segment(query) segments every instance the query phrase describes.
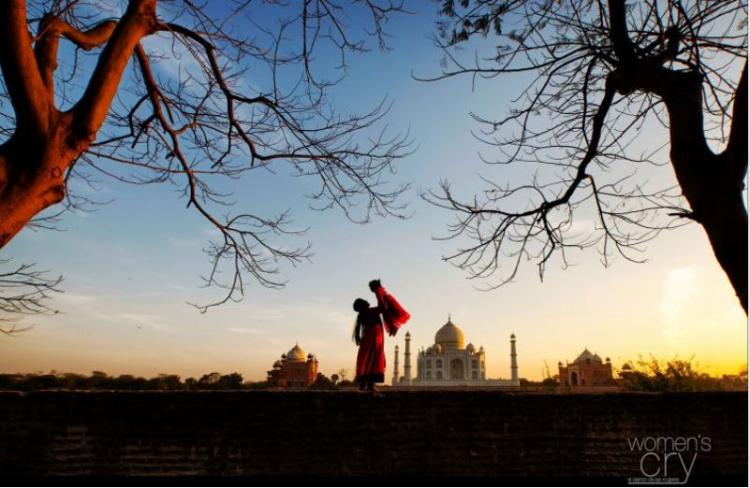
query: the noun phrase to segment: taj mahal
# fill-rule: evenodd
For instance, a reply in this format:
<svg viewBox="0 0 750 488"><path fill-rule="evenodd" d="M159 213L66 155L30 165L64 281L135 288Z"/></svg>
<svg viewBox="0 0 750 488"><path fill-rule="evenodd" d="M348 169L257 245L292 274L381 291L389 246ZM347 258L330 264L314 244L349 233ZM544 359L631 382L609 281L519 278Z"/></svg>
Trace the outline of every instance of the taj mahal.
<svg viewBox="0 0 750 488"><path fill-rule="evenodd" d="M520 386L518 374L515 333L510 335L510 379L486 379L485 349L481 346L477 349L471 342L464 347L465 340L463 331L451 321L450 315L447 322L436 332L434 345L418 351L416 361L416 376L412 377L410 344L412 336L408 331L405 335L404 362L403 376L399 376L399 346L395 345L394 358L394 370L392 382L393 386L478 386L498 386L515 387Z"/></svg>

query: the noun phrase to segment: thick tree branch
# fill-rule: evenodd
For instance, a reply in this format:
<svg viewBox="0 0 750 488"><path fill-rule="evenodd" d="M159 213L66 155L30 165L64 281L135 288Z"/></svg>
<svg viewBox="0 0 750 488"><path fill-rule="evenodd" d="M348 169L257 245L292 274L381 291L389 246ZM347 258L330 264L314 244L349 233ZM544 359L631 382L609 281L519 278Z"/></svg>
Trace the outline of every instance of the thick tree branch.
<svg viewBox="0 0 750 488"><path fill-rule="evenodd" d="M0 67L15 113L18 126L42 133L46 131L50 124L51 106L51 98L44 85L32 47L32 39L27 27L25 0L5 0L0 2L0 19L3 19L3 26L0 30Z"/></svg>
<svg viewBox="0 0 750 488"><path fill-rule="evenodd" d="M99 46L108 41L117 24L114 20L105 21L85 31L78 30L67 22L55 15L48 14L40 21L38 38L34 50L41 75L46 86L50 93L54 92L53 76L57 66L58 49L60 37L64 37L72 42L78 47L87 51Z"/></svg>
<svg viewBox="0 0 750 488"><path fill-rule="evenodd" d="M104 121L120 82L125 68L141 38L154 31L157 22L156 17L156 0L131 0L127 10L121 21L116 26L99 60L83 96L74 109L75 116L74 125L80 136L87 142L93 141L98 130Z"/></svg>
<svg viewBox="0 0 750 488"><path fill-rule="evenodd" d="M741 181L744 177L747 170L748 154L748 65L746 60L735 94L733 105L732 125L727 146L723 153L735 178Z"/></svg>
<svg viewBox="0 0 750 488"><path fill-rule="evenodd" d="M625 0L608 0L610 29L610 38L613 44L615 54L624 65L631 65L635 60L635 54L633 45L628 34L627 25Z"/></svg>
<svg viewBox="0 0 750 488"><path fill-rule="evenodd" d="M552 208L564 203L569 202L573 194L581 183L587 176L586 172L587 168L597 155L599 150L599 146L605 124L606 119L611 107L615 94L615 83L612 81L614 77L610 75L605 83L605 90L602 101L599 106L592 122L592 132L588 146L585 154L577 169L576 175L572 183L561 197L548 204L547 207Z"/></svg>

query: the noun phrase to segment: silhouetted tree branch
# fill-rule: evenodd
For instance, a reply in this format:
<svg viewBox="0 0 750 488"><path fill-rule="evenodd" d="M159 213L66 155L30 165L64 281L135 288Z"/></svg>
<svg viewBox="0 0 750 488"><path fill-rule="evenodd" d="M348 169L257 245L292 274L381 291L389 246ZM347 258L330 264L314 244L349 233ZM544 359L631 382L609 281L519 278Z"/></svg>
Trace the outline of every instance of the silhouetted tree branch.
<svg viewBox="0 0 750 488"><path fill-rule="evenodd" d="M435 41L445 54L445 71L431 81L467 74L475 80L514 75L523 77L524 88L513 102L508 115L497 120L471 114L485 128L476 136L500 152L500 158L484 159L486 163L534 166L532 181L495 183L485 179L490 187L470 202L454 197L449 182L441 182L441 189L424 194L427 200L454 213L457 218L445 238L468 238L470 243L445 258L469 272L472 278L489 278L500 270L504 275L492 288L513 280L522 262L534 259L541 275L554 254L567 266L566 250L598 246L606 265L614 252L633 261L645 243L665 230L694 220L703 226L718 260L747 312L747 214L742 198L747 167L747 3L727 0L659 1L507 0L440 0L442 16ZM677 187L658 187L639 171L646 164L661 165L659 151L667 145ZM670 133L662 145L643 135L643 127L665 126ZM471 58L462 55L462 47L475 51Z"/></svg>
<svg viewBox="0 0 750 488"><path fill-rule="evenodd" d="M0 333L10 335L28 330L31 326L19 326L18 321L23 315L42 314L54 314L58 312L47 304L52 293L61 292L59 287L63 277L49 278L47 272L35 269L34 264L24 264L13 266L9 259L0 259L0 313Z"/></svg>
<svg viewBox="0 0 750 488"><path fill-rule="evenodd" d="M410 152L408 135L390 135L381 125L389 106L383 102L367 113L340 115L332 110L327 93L345 73L347 53L367 51L369 37L385 47L385 24L391 15L405 11L400 0L311 0L289 3L272 0L214 2L138 0L102 3L79 0L30 1L12 0L0 2L0 64L3 80L0 98L0 249L25 227L55 228L60 212L41 212L62 202L65 208L87 209L98 200L71 192L70 180L81 180L95 190L98 182L94 174L132 184L171 183L181 188L187 205L205 219L217 236L206 248L211 264L205 285L224 288L224 297L199 309L242 298L248 277L268 287L281 287L278 262L298 263L310 258L309 245L292 249L274 238L304 232L290 226L289 210L270 217L248 212L224 215L219 209L232 204L231 195L221 190L226 181L262 171L274 172L285 163L293 175L317 180L318 190L310 196L318 209L339 208L350 220L365 222L375 215L404 217L397 199L407 186L387 186L383 176L394 171L393 162ZM315 72L318 64L321 71L338 73L336 80L326 80Z"/></svg>

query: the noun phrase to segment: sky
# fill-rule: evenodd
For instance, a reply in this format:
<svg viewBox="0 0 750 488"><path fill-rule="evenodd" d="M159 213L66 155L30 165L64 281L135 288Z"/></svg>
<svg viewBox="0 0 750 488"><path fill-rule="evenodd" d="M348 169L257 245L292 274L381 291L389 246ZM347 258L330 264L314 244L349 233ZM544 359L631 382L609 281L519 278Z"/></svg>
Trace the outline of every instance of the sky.
<svg viewBox="0 0 750 488"><path fill-rule="evenodd" d="M280 165L277 176L253 173L224 187L235 192L238 206L269 214L291 208L295 222L310 229L303 238L289 245L313 242L313 262L281 267L288 286L275 291L251 284L242 303L230 303L201 314L187 302L207 302L219 296L219 290L201 288L200 275L208 271L208 262L201 250L211 236L211 228L186 205L173 186L132 186L104 179L96 196L112 202L91 213L67 213L62 224L64 232L23 230L0 254L17 262L30 262L64 276L63 292L51 303L63 313L47 317L26 317L22 323L35 327L14 337L0 336L0 372L89 372L96 369L115 374L199 376L213 371L241 373L246 380L262 380L276 359L296 344L318 357L321 371L329 376L344 368L352 377L357 351L350 338L355 317L350 305L358 296L374 301L366 282L378 277L413 316L396 338L386 338L387 378L392 375L393 345L403 346L403 332L411 332L413 350L432 345L435 333L450 315L472 344L486 348L488 377L503 378L510 376L509 335L516 333L520 377L539 380L548 365L554 375L558 361L571 361L585 348L611 359L616 368L642 357L694 359L701 368L715 374L738 372L747 362L747 321L730 285L715 260L704 232L696 224L666 232L647 245L642 265L618 259L604 268L595 249L570 255L573 265L564 269L555 261L540 282L534 263L525 263L515 281L491 292L479 291L480 282L468 280L465 272L440 259L456 249L457 242L434 240L444 234L453 216L421 200L420 193L436 187L441 179L449 179L461 196L469 197L484 187L480 174L500 181L530 179L529 169L484 166L476 154L490 150L470 135L476 127L468 112L502 115L525 81L519 78L487 80L472 86L471 79L459 78L432 83L416 81L412 75L428 76L440 73L440 54L433 45L434 10L427 8L415 15L396 18L388 24L391 50L352 56L347 78L334 90L333 105L345 111L367 109L385 96L394 104L387 120L391 130L409 131L415 142L414 153L400 162L392 181L413 184L403 200L409 204L410 220L378 219L365 225L353 224L336 211L314 212L301 195L309 188ZM643 168L643 180L673 182L670 166ZM638 143L656 148L667 132L657 127L647 130Z"/></svg>

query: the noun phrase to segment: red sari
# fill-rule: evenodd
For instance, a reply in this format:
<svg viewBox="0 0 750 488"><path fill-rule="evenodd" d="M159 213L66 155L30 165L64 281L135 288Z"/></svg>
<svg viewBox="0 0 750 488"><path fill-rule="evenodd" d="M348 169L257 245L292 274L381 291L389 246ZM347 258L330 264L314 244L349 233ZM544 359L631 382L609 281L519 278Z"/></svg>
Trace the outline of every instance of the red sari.
<svg viewBox="0 0 750 488"><path fill-rule="evenodd" d="M381 309L386 330L391 336L395 335L399 328L410 319L410 315L391 294L386 291L384 287L381 286L374 291L378 301L378 307Z"/></svg>
<svg viewBox="0 0 750 488"><path fill-rule="evenodd" d="M359 345L356 368L356 382L363 382L380 383L384 382L385 364L384 342L383 325L380 316L380 312L379 308L369 308L366 312L362 313L360 318L362 330Z"/></svg>

